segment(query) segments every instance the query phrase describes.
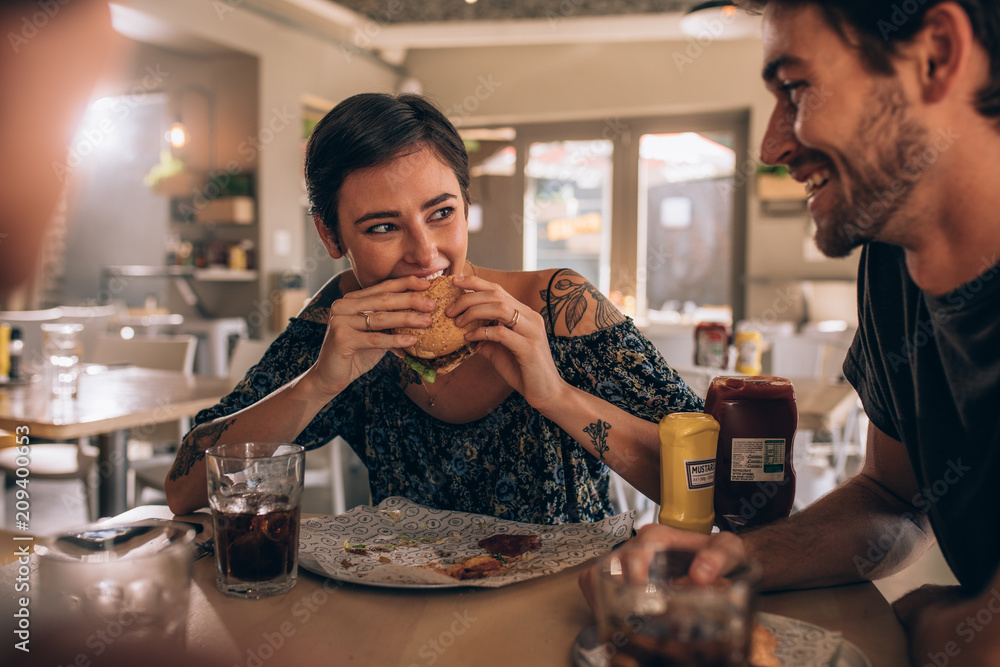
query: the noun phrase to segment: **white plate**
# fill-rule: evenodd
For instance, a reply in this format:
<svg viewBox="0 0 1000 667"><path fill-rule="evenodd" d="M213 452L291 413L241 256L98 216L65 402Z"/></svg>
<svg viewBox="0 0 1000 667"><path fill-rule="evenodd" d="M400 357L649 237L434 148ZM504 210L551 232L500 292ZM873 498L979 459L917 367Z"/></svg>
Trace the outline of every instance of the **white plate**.
<svg viewBox="0 0 1000 667"><path fill-rule="evenodd" d="M854 645L839 634L799 620L769 613L759 612L756 617L759 623L775 634L779 642L775 652L784 667L814 667L826 665L830 667L872 667L871 661ZM599 639L596 626L590 625L583 629L577 636L572 648L573 664L577 667L609 667L608 655ZM821 658L817 656L833 656L829 658Z"/></svg>

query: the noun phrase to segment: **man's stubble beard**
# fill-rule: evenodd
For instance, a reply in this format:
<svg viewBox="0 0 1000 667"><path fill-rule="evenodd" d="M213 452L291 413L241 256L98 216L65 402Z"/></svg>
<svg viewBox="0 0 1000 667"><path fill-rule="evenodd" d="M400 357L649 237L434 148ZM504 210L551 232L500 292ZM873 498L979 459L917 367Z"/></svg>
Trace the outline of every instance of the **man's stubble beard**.
<svg viewBox="0 0 1000 667"><path fill-rule="evenodd" d="M858 125L856 142L843 155L874 156L844 163L838 180L842 187L845 182L852 183L849 201L846 192L835 203L822 224L818 223L815 238L818 248L828 257L837 258L846 256L855 248L869 241L879 240L889 222L902 220L901 215L921 175L920 158L928 149L928 130L908 116L908 105L902 87L894 78L875 82L871 96L872 106Z"/></svg>

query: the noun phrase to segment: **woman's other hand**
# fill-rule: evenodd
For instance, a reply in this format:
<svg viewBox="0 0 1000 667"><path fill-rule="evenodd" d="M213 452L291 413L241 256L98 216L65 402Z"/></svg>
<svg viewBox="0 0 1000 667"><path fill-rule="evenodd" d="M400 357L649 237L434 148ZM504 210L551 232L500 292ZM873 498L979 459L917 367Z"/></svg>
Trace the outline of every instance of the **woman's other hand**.
<svg viewBox="0 0 1000 667"><path fill-rule="evenodd" d="M413 276L402 278L390 279L370 287L350 292L331 305L326 334L317 360L309 372L318 389L332 396L337 395L352 382L373 368L389 350L407 347L416 343L416 336L390 334L389 330L401 327L427 328L431 323L430 314L436 305L422 294L429 286L429 282Z"/></svg>

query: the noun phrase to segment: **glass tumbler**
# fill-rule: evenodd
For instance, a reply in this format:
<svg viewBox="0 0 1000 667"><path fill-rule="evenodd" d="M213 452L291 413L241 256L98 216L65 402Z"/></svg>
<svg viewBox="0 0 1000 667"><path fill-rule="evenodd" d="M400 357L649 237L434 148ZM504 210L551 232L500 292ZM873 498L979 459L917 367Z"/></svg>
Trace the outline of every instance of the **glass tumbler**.
<svg viewBox="0 0 1000 667"><path fill-rule="evenodd" d="M696 585L687 575L695 552L659 546L625 546L606 557L598 574L595 612L599 634L611 666L628 665L669 665L677 667L743 667L747 662L753 625L753 605L758 569L750 564L743 564L727 575L708 585Z"/></svg>
<svg viewBox="0 0 1000 667"><path fill-rule="evenodd" d="M39 559L37 574L42 628L53 630L50 640L60 645L45 647L76 664L82 664L80 654L89 662L100 656L130 655L153 648L177 647L184 650L192 569L192 543L195 531L183 525L164 521L143 521L130 524L85 527L42 538L34 547Z"/></svg>
<svg viewBox="0 0 1000 667"><path fill-rule="evenodd" d="M61 398L75 398L78 393L81 368L83 325L78 323L43 323L41 327L43 342L43 356L46 376L53 396Z"/></svg>
<svg viewBox="0 0 1000 667"><path fill-rule="evenodd" d="M304 447L295 444L254 442L218 445L208 449L206 458L208 493L213 519L218 589L229 597L264 598L288 592L294 585L297 577L300 507L305 465Z"/></svg>

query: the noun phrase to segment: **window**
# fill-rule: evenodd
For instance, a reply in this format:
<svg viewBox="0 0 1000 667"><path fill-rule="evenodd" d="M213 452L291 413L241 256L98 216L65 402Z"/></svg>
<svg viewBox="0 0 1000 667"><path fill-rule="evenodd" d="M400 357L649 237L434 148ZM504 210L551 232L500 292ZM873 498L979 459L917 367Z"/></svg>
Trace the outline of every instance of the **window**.
<svg viewBox="0 0 1000 667"><path fill-rule="evenodd" d="M603 121L526 125L506 129L505 141L484 146L469 140L473 169L473 199L482 205L482 232L470 235L470 257L476 262L503 269L570 267L585 276L627 313L642 321L681 317L702 306L730 308L735 320L744 316L746 192L738 167L747 151L747 111L672 118L610 118ZM512 256L511 246L521 244L520 257ZM462 130L464 135L486 130Z"/></svg>

